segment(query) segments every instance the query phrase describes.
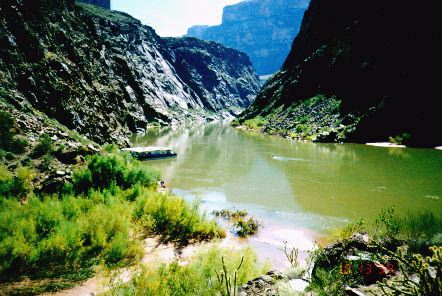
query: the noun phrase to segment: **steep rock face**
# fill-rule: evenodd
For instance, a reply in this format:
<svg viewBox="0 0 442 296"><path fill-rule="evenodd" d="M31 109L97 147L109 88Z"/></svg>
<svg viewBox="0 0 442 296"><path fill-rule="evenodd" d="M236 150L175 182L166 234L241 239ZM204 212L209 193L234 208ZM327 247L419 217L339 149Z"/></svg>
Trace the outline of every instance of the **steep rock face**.
<svg viewBox="0 0 442 296"><path fill-rule="evenodd" d="M94 5L98 6L108 9L112 8L111 7L111 1L109 0L76 0L76 1Z"/></svg>
<svg viewBox="0 0 442 296"><path fill-rule="evenodd" d="M168 51L163 54L169 59L180 77L196 94L201 100L205 108L216 113L222 110L235 114L243 108L247 107L253 102L255 92L261 88L249 58L246 54L223 46L213 42L207 42L192 38L164 38L163 40Z"/></svg>
<svg viewBox="0 0 442 296"><path fill-rule="evenodd" d="M222 118L221 109L207 110L201 97L179 77L175 69L163 54L168 51L160 37L156 35L153 29L143 25L137 20L125 14L111 11L88 5L76 6L73 0L45 0L41 1L21 0L4 0L0 6L0 91L1 99L19 108L24 108L29 105L65 125L100 143L107 142L125 142L129 133L144 130L148 122L157 121L165 123L181 123L187 121L203 121L209 118ZM257 93L258 87L243 95L245 100ZM250 76L250 84L255 84L258 79L254 76ZM243 64L234 63L233 67L243 67Z"/></svg>
<svg viewBox="0 0 442 296"><path fill-rule="evenodd" d="M440 102L437 73L441 66L441 27L437 22L436 8L434 3L420 7L407 2L399 4L395 2L375 1L361 3L349 0L312 0L303 20L301 31L294 41L292 50L281 71L268 81L252 106L242 116L240 122L259 116L265 132L305 139L329 141L384 141L397 136L411 145L426 146L436 145L442 143L441 134L433 129L440 125L437 103Z"/></svg>
<svg viewBox="0 0 442 296"><path fill-rule="evenodd" d="M289 53L292 42L299 30L301 22L304 12L308 5L309 0L253 0L240 2L239 4L228 6L224 8L222 24L218 26L195 26L189 29L187 36L218 42L228 47L235 48L248 54L252 61L259 75L273 74L280 68Z"/></svg>

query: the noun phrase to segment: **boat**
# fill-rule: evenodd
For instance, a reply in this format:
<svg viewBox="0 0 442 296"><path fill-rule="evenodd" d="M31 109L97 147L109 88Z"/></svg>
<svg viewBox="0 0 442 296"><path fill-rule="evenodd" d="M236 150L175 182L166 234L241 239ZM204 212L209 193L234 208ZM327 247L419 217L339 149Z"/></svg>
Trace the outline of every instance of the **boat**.
<svg viewBox="0 0 442 296"><path fill-rule="evenodd" d="M176 153L172 151L172 148L168 147L155 147L149 146L151 147L135 147L122 149L122 151L130 152L134 157L141 160L146 159L157 158L172 157L176 157L177 155Z"/></svg>

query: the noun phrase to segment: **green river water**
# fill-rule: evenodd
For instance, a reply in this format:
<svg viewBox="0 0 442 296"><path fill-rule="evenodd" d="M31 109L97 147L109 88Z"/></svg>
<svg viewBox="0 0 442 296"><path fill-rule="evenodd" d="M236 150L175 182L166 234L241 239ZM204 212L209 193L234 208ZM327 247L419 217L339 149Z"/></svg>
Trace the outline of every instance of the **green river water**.
<svg viewBox="0 0 442 296"><path fill-rule="evenodd" d="M215 209L230 208L245 209L260 220L264 226L259 235L250 240L260 254L271 258L276 265L281 265L283 257L277 249L284 240L304 251L311 247L313 241L328 235L332 230L358 218L369 218L375 216L381 209L394 205L399 213L430 211L442 214L442 151L431 149L392 148L374 147L357 144L321 144L297 142L282 138L237 130L223 123L213 123L208 125L189 127L151 129L144 135L133 137L133 146L170 146L179 154L177 158L152 160L144 162L159 169L168 187L173 188L173 192L190 200L199 199L203 209L210 213Z"/></svg>

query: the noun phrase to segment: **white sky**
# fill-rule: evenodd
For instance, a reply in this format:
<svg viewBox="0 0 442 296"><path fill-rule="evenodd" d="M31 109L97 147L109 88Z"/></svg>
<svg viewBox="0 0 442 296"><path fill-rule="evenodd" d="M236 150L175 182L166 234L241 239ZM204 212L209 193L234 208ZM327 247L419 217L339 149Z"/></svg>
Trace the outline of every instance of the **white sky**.
<svg viewBox="0 0 442 296"><path fill-rule="evenodd" d="M241 2L241 0L111 0L112 9L125 12L142 21L142 23L153 27L159 35L163 37L170 36L181 36L187 33L187 29L194 25L216 25L221 23L222 11L224 6Z"/></svg>

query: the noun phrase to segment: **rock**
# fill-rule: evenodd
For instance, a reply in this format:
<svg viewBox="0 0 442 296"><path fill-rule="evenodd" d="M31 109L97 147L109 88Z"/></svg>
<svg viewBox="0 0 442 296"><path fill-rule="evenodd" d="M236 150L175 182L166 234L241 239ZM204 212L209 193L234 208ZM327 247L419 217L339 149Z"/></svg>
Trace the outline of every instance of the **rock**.
<svg viewBox="0 0 442 296"><path fill-rule="evenodd" d="M121 146L128 146L130 134L143 129L151 122L171 123L204 122L210 116L221 120L235 111L241 111L252 102L260 87L259 81L247 56L235 50L202 41L183 39L161 39L152 28L142 25L140 21L124 13L113 11L104 11L100 8L92 9L82 5L76 6L73 1L60 1L40 0L30 10L26 1L11 0L0 9L0 40L27 40L27 46L8 47L3 49L0 61L0 75L6 96L9 103L22 112L29 106L83 135L100 144L113 142ZM54 140L68 136L60 134L59 128L48 128L53 125L46 119L43 125L38 123L41 133L49 134ZM19 31L10 29L18 26L26 29L26 37L21 36ZM34 88L28 81L30 76L37 83ZM191 77L186 76L195 70L196 74ZM24 74L17 69L27 69ZM6 101L2 95L0 102Z"/></svg>
<svg viewBox="0 0 442 296"><path fill-rule="evenodd" d="M355 244L359 245L363 245L365 246L369 244L369 237L367 233L355 233L348 239L351 241Z"/></svg>
<svg viewBox="0 0 442 296"><path fill-rule="evenodd" d="M249 1L243 1L237 4L224 7L222 24L215 26L195 26L188 29L187 36L220 43L228 47L242 51L249 55L259 75L265 75L272 74L279 70L288 54L292 44L293 39L299 31L303 15L308 5L309 0L253 0Z"/></svg>
<svg viewBox="0 0 442 296"><path fill-rule="evenodd" d="M262 115L268 121L263 132L284 135L285 131L297 138L320 141L368 143L388 141L389 137L411 135L405 144L422 147L434 147L442 144L442 133L434 134L432 127L440 126L439 100L434 94L439 92L437 74L442 66L442 42L436 42L430 48L424 45L430 40L442 40L442 31L438 22L437 5L434 1L429 5L417 5L412 2L399 4L395 2L368 1L362 4L351 0L335 1L312 0L302 22L300 31L293 43L292 48L281 70L268 80L251 107L240 116L240 122ZM425 98L419 101L415 98Z"/></svg>
<svg viewBox="0 0 442 296"><path fill-rule="evenodd" d="M309 284L307 281L300 279L295 279L288 281L288 284L290 288L294 291L300 292L304 291Z"/></svg>
<svg viewBox="0 0 442 296"><path fill-rule="evenodd" d="M238 291L241 295L277 295L277 292L275 286L276 281L281 280L286 280L282 273L278 271L271 271L255 279L250 281L244 285L239 288Z"/></svg>
<svg viewBox="0 0 442 296"><path fill-rule="evenodd" d="M88 144L87 147L91 150L95 152L99 152L100 150L99 149L94 147L92 144Z"/></svg>
<svg viewBox="0 0 442 296"><path fill-rule="evenodd" d="M65 171L57 170L56 173L56 175L62 176L66 175L66 172Z"/></svg>
<svg viewBox="0 0 442 296"><path fill-rule="evenodd" d="M348 287L345 287L345 295L352 296L365 296L367 295L363 293L355 288L350 287L346 286Z"/></svg>
<svg viewBox="0 0 442 296"><path fill-rule="evenodd" d="M275 281L275 279L268 275L265 275L261 276L261 279L267 283L274 283Z"/></svg>

